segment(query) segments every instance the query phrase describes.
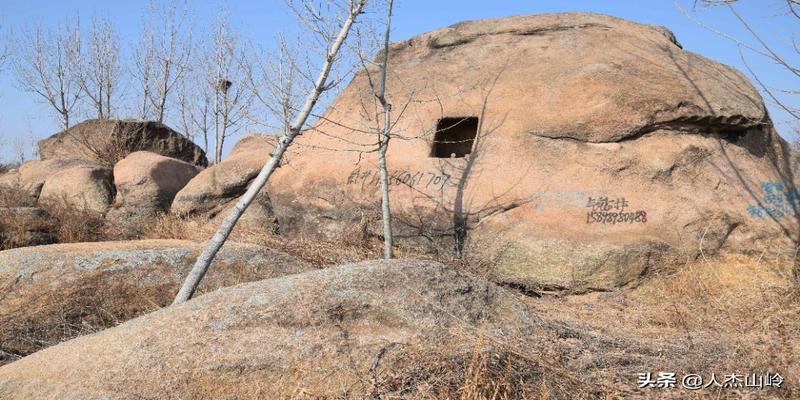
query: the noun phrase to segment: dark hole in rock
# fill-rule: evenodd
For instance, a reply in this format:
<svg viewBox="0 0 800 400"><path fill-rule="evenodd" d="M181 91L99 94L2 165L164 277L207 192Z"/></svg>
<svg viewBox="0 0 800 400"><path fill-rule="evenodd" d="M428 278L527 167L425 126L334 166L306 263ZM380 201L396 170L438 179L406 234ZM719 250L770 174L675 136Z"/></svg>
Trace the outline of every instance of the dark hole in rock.
<svg viewBox="0 0 800 400"><path fill-rule="evenodd" d="M447 117L439 120L438 122L430 157L445 158L461 158L470 153L477 133L479 120L477 117Z"/></svg>

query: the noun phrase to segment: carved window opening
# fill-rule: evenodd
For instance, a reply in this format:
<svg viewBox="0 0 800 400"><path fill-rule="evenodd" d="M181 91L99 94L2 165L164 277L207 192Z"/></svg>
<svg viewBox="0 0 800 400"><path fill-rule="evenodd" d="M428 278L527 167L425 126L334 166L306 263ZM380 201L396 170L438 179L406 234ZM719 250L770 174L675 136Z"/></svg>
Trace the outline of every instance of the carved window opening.
<svg viewBox="0 0 800 400"><path fill-rule="evenodd" d="M471 153L478 129L479 121L479 117L446 117L438 121L430 156L440 158L462 158Z"/></svg>

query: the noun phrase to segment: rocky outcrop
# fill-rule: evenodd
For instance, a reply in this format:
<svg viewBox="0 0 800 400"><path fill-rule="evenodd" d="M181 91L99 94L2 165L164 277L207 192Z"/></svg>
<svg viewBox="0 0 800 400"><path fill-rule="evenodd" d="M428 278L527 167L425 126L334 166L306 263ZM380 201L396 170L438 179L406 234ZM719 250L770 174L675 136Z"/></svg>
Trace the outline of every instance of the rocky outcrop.
<svg viewBox="0 0 800 400"><path fill-rule="evenodd" d="M93 165L85 160L71 159L52 159L50 160L33 160L23 163L20 167L17 175L13 174L8 177L8 181L4 178L10 187L15 179L18 183L18 186L34 197L38 197L46 180L53 175L64 170L77 166Z"/></svg>
<svg viewBox="0 0 800 400"><path fill-rule="evenodd" d="M116 194L114 209L110 212L120 217L127 216L139 217L153 215L159 212L168 211L171 203L177 193L199 172L197 167L188 163L149 152L140 151L132 153L115 165L113 171Z"/></svg>
<svg viewBox="0 0 800 400"><path fill-rule="evenodd" d="M230 207L229 203L245 192L250 182L258 173L269 158L274 145L274 136L247 136L238 142L227 159L218 164L204 170L189 182L176 196L170 209L173 213L184 216L193 215L208 215L212 217L218 214L227 207Z"/></svg>
<svg viewBox="0 0 800 400"><path fill-rule="evenodd" d="M58 203L78 209L91 211L104 214L114 198L114 190L112 174L112 170L103 167L86 165L79 165L55 173L49 176L42 187L39 199L39 203Z"/></svg>
<svg viewBox="0 0 800 400"><path fill-rule="evenodd" d="M152 121L122 120L87 120L39 142L39 153L43 160L61 158L86 160L110 167L131 153L138 151L147 151L184 161L202 168L208 164L204 151L182 135L163 124Z"/></svg>
<svg viewBox="0 0 800 400"><path fill-rule="evenodd" d="M391 141L388 158L395 229L399 243L439 251L462 247L464 252L491 261L495 281L529 290L606 290L636 282L660 260L685 259L727 250L747 252L775 244L793 247L798 239L798 195L787 144L773 130L761 97L744 75L734 69L685 50L667 29L596 14L567 13L522 16L465 22L392 44L387 96L393 104L403 104L403 114L392 129L404 139ZM282 230L292 235L336 238L361 221L379 221L379 184L373 118L365 112L376 101L367 76L378 72L372 67L359 73L315 125L298 138L286 156L288 162L270 180L267 190ZM365 229L380 238L378 222Z"/></svg>
<svg viewBox="0 0 800 400"><path fill-rule="evenodd" d="M18 169L12 169L7 171L0 173L0 187L18 187L20 184L20 174Z"/></svg>
<svg viewBox="0 0 800 400"><path fill-rule="evenodd" d="M170 304L183 278L202 249L202 244L188 241L172 240L135 241L62 244L14 249L0 252L0 352L25 355L67 339L106 328ZM198 290L202 293L245 282L303 272L314 267L283 253L252 244L229 242L219 252Z"/></svg>
<svg viewBox="0 0 800 400"><path fill-rule="evenodd" d="M588 380L592 376L620 376L657 360L657 355L629 342L601 341L565 325L546 321L512 294L485 281L461 274L438 264L410 261L377 261L349 265L246 284L216 291L177 306L172 306L105 331L52 347L0 368L0 395L17 399L42 398L77 399L100 398L282 398L308 392L319 398L424 397L454 378L462 384L469 363L481 354L489 355L491 365L504 370L519 370L517 383L539 388L542 368L537 360L558 359L576 375ZM636 350L639 355L621 370L591 362L589 354L597 349L622 354ZM563 379L564 370L546 369L553 379Z"/></svg>

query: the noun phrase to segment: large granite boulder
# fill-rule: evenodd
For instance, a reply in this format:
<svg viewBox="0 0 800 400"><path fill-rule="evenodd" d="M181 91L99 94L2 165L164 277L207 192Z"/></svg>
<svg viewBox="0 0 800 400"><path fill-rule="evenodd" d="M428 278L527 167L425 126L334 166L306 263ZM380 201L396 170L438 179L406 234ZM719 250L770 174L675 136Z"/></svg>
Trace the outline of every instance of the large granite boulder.
<svg viewBox="0 0 800 400"><path fill-rule="evenodd" d="M114 190L112 173L110 169L98 166L86 165L79 165L55 173L48 177L42 187L39 199L40 204L56 203L78 209L101 213L105 213L114 198Z"/></svg>
<svg viewBox="0 0 800 400"><path fill-rule="evenodd" d="M163 124L152 121L122 120L106 120L95 119L82 122L39 142L39 153L43 160L58 158L83 159L110 167L134 151L150 151L167 157L179 159L192 164L203 167L208 164L204 151L190 140Z"/></svg>
<svg viewBox="0 0 800 400"><path fill-rule="evenodd" d="M545 378L555 382L569 381L576 394L584 388L578 379L634 383L635 372L663 362L656 351L648 351L634 341L598 339L566 325L545 320L512 293L480 279L465 275L436 263L397 260L366 262L260 281L219 290L177 306L171 306L91 336L85 336L39 352L0 368L0 396L21 399L251 398L431 398L447 387L463 384L475 359L487 360L486 370L500 370L510 385L526 385L539 391ZM682 354L688 351L672 344L659 343L647 345ZM607 355L601 363L591 355L600 349ZM560 367L552 369L550 360L558 360ZM594 386L596 397L605 389Z"/></svg>
<svg viewBox="0 0 800 400"><path fill-rule="evenodd" d="M116 190L116 196L113 209L109 212L121 217L126 216L138 217L154 215L159 212L168 211L171 203L175 196L199 171L197 167L186 162L145 151L133 152L115 165L113 171L114 183Z"/></svg>
<svg viewBox="0 0 800 400"><path fill-rule="evenodd" d="M202 243L176 240L146 240L136 241L62 244L14 249L0 252L0 352L19 355L25 355L79 335L86 334L112 326L169 304L177 292L180 284L202 249ZM308 271L314 267L283 253L252 244L229 242L218 253L207 275L198 289L199 294L240 283Z"/></svg>
<svg viewBox="0 0 800 400"><path fill-rule="evenodd" d="M86 160L74 159L51 159L49 160L33 160L23 163L19 168L17 173L12 173L3 176L1 184L8 186L17 186L35 198L39 196L43 185L50 176L62 171L77 166L94 165Z"/></svg>
<svg viewBox="0 0 800 400"><path fill-rule="evenodd" d="M232 206L232 202L244 193L249 185L269 158L275 143L274 136L255 135L242 138L235 146L228 157L223 161L204 170L195 177L176 195L170 210L175 214L183 216L202 215L213 217ZM269 208L269 200L266 194L262 194L263 199L258 202ZM269 213L268 210L259 209L257 214Z"/></svg>
<svg viewBox="0 0 800 400"><path fill-rule="evenodd" d="M395 106L393 132L402 137L391 142L388 157L394 222L399 244L450 252L454 247L491 262L495 281L529 290L607 290L634 282L671 260L684 260L725 250L748 252L774 245L792 248L798 243L798 198L788 145L775 133L759 93L741 72L683 49L669 30L598 14L567 13L520 16L465 22L391 44L387 97ZM284 166L271 177L267 189L282 231L291 235L336 238L361 221L377 221L364 229L380 238L378 177L374 109L379 109L367 76L378 72L371 67L359 73L320 119L293 144Z"/></svg>

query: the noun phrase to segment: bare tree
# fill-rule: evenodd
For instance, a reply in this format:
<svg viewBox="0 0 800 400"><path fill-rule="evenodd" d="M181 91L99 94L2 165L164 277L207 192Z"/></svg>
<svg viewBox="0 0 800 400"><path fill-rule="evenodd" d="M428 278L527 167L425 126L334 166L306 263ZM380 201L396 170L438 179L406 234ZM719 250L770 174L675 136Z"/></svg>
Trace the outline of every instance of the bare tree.
<svg viewBox="0 0 800 400"><path fill-rule="evenodd" d="M112 103L116 98L120 75L119 55L120 45L119 38L110 21L106 19L94 20L89 37L89 42L82 60L83 64L79 76L81 88L95 111L97 118L102 119L111 118L113 111Z"/></svg>
<svg viewBox="0 0 800 400"><path fill-rule="evenodd" d="M251 51L247 65L247 82L256 104L257 103L261 110L251 109L251 116L257 115L260 110L267 118L252 118L251 122L262 127L271 132L282 132L291 124L291 120L295 110L293 106L297 101L296 96L297 76L298 66L296 65L295 52L287 41L282 35L279 40L278 57L270 57L262 52Z"/></svg>
<svg viewBox="0 0 800 400"><path fill-rule="evenodd" d="M172 304L182 303L190 299L209 267L216 254L225 242L239 219L261 190L280 163L287 149L301 132L324 91L330 90L329 76L339 53L359 15L363 12L367 0L348 0L344 6L345 15L338 30L333 34L323 31L316 31L328 43L326 54L322 65L311 89L293 121L279 138L270 158L227 216L196 261ZM304 2L304 6L313 7L310 2ZM328 4L339 6L332 1Z"/></svg>
<svg viewBox="0 0 800 400"><path fill-rule="evenodd" d="M137 95L140 118L153 119L162 123L166 118L171 97L179 82L184 79L188 69L192 50L192 36L188 21L188 11L179 9L177 1L173 1L164 7L155 2L151 3L149 13L142 23L142 30L139 42L134 51L135 60L132 74L139 87Z"/></svg>
<svg viewBox="0 0 800 400"><path fill-rule="evenodd" d="M178 99L179 125L185 135L191 140L196 142L198 138L202 138L202 146L204 151L208 154L210 147L209 137L212 132L213 118L213 99L214 95L204 83L204 77L195 71L189 71L183 80L181 80L179 88L177 92Z"/></svg>
<svg viewBox="0 0 800 400"><path fill-rule="evenodd" d="M213 121L215 137L214 148L214 163L222 162L222 156L225 140L236 132L241 123L245 120L252 95L249 87L245 83L247 62L237 34L233 32L227 19L223 16L218 19L214 25L212 36L207 42L202 57L203 63L204 87L202 92L207 101L209 93L213 98L213 109L211 114Z"/></svg>
<svg viewBox="0 0 800 400"><path fill-rule="evenodd" d="M733 42L737 46L741 61L761 90L772 103L785 112L794 120L796 124L800 124L800 107L796 103L796 96L800 93L797 89L777 87L768 83L766 74L755 71L748 60L750 56L762 57L796 78L800 78L800 65L791 61L794 57L800 56L800 43L794 35L788 32L786 42L791 45L790 54L782 54L774 44L769 43L741 13L737 11L735 5L739 0L695 0L692 5L725 6L730 12L747 31L755 42L754 45L701 22L692 16L690 12L682 7L674 0L676 7L690 19L705 29ZM782 0L778 3L782 5L776 17L787 17L800 20L800 0ZM800 125L796 125L795 130L800 132Z"/></svg>
<svg viewBox="0 0 800 400"><path fill-rule="evenodd" d="M155 41L155 35L152 30L151 23L144 18L141 27L142 31L138 42L133 51L133 67L130 73L138 85L136 112L141 119L147 119L151 114L151 108L150 104L151 92L155 79L156 46Z"/></svg>
<svg viewBox="0 0 800 400"><path fill-rule="evenodd" d="M11 35L6 33L2 33L5 39L0 44L0 72L2 72L5 66L6 61L11 53ZM3 32L3 28L2 21L0 21L0 32Z"/></svg>
<svg viewBox="0 0 800 400"><path fill-rule="evenodd" d="M380 132L379 139L379 172L380 176L382 215L384 242L384 258L389 259L393 258L393 238L391 222L391 214L389 190L389 175L387 167L386 156L389 144L391 131L391 105L386 98L386 88L387 72L389 56L389 46L393 5L393 0L387 0L387 12L386 27L383 45L383 59L380 65L380 82L378 92L375 94L383 109L383 128Z"/></svg>
<svg viewBox="0 0 800 400"><path fill-rule="evenodd" d="M24 32L17 42L15 59L13 65L16 78L21 90L34 94L54 111L58 118L60 126L64 129L71 127L71 119L74 110L82 95L82 91L80 87L79 70L81 46L79 23L72 26L68 22L55 31L46 31L40 26Z"/></svg>

